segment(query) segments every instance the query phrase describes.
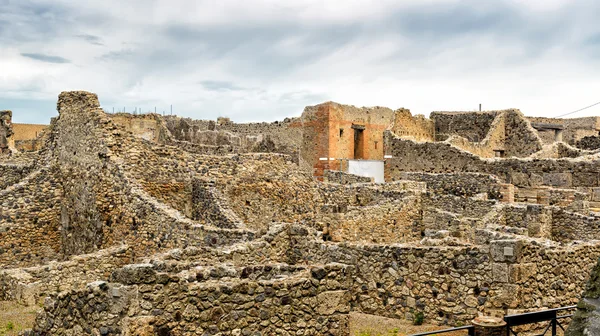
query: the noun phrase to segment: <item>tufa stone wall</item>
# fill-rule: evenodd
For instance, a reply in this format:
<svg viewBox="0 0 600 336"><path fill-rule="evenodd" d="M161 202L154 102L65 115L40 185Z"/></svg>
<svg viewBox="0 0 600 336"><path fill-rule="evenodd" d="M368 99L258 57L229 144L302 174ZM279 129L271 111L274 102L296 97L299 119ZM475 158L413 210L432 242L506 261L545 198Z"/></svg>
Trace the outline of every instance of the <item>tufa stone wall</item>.
<svg viewBox="0 0 600 336"><path fill-rule="evenodd" d="M435 132L437 140L442 141L453 135L461 136L471 142L480 142L486 137L490 130L492 124L494 120L499 113L498 111L480 112L437 112L435 111L430 114L430 118L434 121Z"/></svg>
<svg viewBox="0 0 600 336"><path fill-rule="evenodd" d="M490 158L496 156L497 151L503 156L526 157L542 149L542 141L535 130L531 126L529 122L519 110L511 109L507 110L483 112L432 112L431 117L435 122L437 140L444 140L464 150L484 158Z"/></svg>
<svg viewBox="0 0 600 336"><path fill-rule="evenodd" d="M435 141L435 129L433 121L424 117L423 115L417 115L413 117L411 113L408 109L401 108L395 111L394 121L391 130L398 136L402 138L412 139L416 141Z"/></svg>
<svg viewBox="0 0 600 336"><path fill-rule="evenodd" d="M10 148L13 144L13 140L12 138L13 134L12 123L12 111L0 111L0 154L7 154L11 152Z"/></svg>
<svg viewBox="0 0 600 336"><path fill-rule="evenodd" d="M62 246L60 234L60 225L62 190L55 169L42 168L31 173L21 180L0 192L0 267L4 268L30 266L61 258Z"/></svg>
<svg viewBox="0 0 600 336"><path fill-rule="evenodd" d="M534 117L526 117L532 123L558 124L564 126L563 137L563 141L571 145L575 145L578 141L587 136L597 136L600 129L600 119L596 117L568 118L556 118ZM549 135L544 137L548 142L544 143L550 143L554 141ZM545 133L551 133L550 131Z"/></svg>
<svg viewBox="0 0 600 336"><path fill-rule="evenodd" d="M598 161L565 158L559 159L520 159L516 158L506 159L482 159L477 156L443 142L427 143L419 143L409 140L401 139L395 136L390 132L386 132L386 152L394 157L386 160L386 176L392 180L400 178L402 172L450 173L455 172L475 172L491 174L497 176L503 183L510 183L520 186L528 186L532 184L566 188L599 186L598 175L600 171L600 166Z"/></svg>

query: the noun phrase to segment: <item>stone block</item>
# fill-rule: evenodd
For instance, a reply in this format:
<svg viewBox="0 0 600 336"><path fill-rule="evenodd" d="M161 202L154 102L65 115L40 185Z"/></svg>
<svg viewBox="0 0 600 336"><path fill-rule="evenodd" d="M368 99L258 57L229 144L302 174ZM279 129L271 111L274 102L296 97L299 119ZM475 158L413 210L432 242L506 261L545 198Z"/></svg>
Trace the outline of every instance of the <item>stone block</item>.
<svg viewBox="0 0 600 336"><path fill-rule="evenodd" d="M525 264L517 264L509 265L509 281L515 283L524 282L533 277L537 274L537 265L534 263L529 263Z"/></svg>
<svg viewBox="0 0 600 336"><path fill-rule="evenodd" d="M337 312L342 313L346 313L350 311L350 293L346 291L343 290L339 291L329 291L321 293L317 296L317 300L318 304L316 308L316 312L322 315L331 315Z"/></svg>
<svg viewBox="0 0 600 336"><path fill-rule="evenodd" d="M509 278L508 264L498 263L494 263L492 266L492 278L494 282L499 282L504 283L508 282Z"/></svg>
<svg viewBox="0 0 600 336"><path fill-rule="evenodd" d="M544 173L543 178L543 184L545 185L559 187L571 187L573 183L572 182L572 174L570 173Z"/></svg>
<svg viewBox="0 0 600 336"><path fill-rule="evenodd" d="M115 270L111 276L113 281L119 282L125 284L138 284L151 283L156 280L156 272L151 264L134 264L132 265L127 265L121 269Z"/></svg>
<svg viewBox="0 0 600 336"><path fill-rule="evenodd" d="M517 240L495 240L490 242L490 252L493 260L497 262L518 262L521 256L520 254L521 252L522 242Z"/></svg>

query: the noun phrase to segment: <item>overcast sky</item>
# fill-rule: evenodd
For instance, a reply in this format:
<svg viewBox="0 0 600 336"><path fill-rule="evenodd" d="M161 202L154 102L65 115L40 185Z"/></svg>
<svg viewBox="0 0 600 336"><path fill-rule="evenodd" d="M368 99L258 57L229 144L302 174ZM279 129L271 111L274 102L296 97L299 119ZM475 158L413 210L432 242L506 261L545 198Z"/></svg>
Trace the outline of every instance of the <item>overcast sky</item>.
<svg viewBox="0 0 600 336"><path fill-rule="evenodd" d="M236 121L271 121L300 115L304 107L330 100L360 106L406 107L416 114L428 114L435 110L475 110L481 102L484 109L520 108L526 115L556 116L600 101L600 1L594 0L267 0L85 0L0 0L0 109L13 109L14 122L46 123L56 114L56 98L62 90L85 90L97 93L103 108L132 111L134 107L168 112L172 103L175 114L201 119L227 116ZM571 116L600 115L600 105Z"/></svg>

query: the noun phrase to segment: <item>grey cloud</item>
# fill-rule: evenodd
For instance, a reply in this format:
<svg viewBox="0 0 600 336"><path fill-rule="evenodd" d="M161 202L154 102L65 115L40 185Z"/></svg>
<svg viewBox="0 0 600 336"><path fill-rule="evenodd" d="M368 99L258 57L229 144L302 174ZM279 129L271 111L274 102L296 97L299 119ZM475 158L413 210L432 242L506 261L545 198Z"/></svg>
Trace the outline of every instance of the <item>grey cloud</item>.
<svg viewBox="0 0 600 336"><path fill-rule="evenodd" d="M292 92L288 92L283 94L279 97L279 101L286 102L291 102L295 103L304 102L312 103L316 104L327 101L330 99L327 94L310 92L311 91L296 91Z"/></svg>
<svg viewBox="0 0 600 336"><path fill-rule="evenodd" d="M102 41L100 37L93 35L85 34L81 34L83 35L77 35L76 37L80 38L94 45L103 46L104 44L100 41Z"/></svg>
<svg viewBox="0 0 600 336"><path fill-rule="evenodd" d="M205 80L200 82L203 88L209 91L242 91L247 90L249 89L238 86L231 82L225 81L224 81Z"/></svg>
<svg viewBox="0 0 600 336"><path fill-rule="evenodd" d="M37 53L21 53L22 56L25 57L44 62L51 63L56 63L60 64L65 63L70 63L70 60L57 56L48 55Z"/></svg>
<svg viewBox="0 0 600 336"><path fill-rule="evenodd" d="M130 60L132 56L136 55L135 54L134 50L130 49L124 49L122 50L111 51L109 52L104 54L97 58L100 60L107 61L123 61Z"/></svg>
<svg viewBox="0 0 600 336"><path fill-rule="evenodd" d="M56 39L64 31L68 31L72 26L70 19L70 11L66 8L59 5L42 5L25 0L23 1L0 1L0 42L6 44L17 44L25 42L38 41L47 41Z"/></svg>

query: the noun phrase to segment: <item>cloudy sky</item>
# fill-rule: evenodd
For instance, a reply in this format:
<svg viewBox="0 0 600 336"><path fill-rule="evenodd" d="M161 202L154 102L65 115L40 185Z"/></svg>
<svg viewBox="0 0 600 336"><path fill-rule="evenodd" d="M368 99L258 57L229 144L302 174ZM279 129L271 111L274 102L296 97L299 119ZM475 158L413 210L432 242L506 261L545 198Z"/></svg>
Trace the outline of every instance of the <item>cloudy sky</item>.
<svg viewBox="0 0 600 336"><path fill-rule="evenodd" d="M13 109L15 122L46 123L55 115L56 98L62 90L87 90L97 93L104 108L131 111L136 107L168 113L172 103L175 114L206 120L226 115L236 121L271 121L300 115L304 107L330 100L361 106L407 107L415 114L428 114L435 110L475 110L481 102L484 109L520 108L526 115L557 116L600 101L600 1L594 0L182 0L0 0L0 109ZM571 116L600 115L600 105Z"/></svg>

